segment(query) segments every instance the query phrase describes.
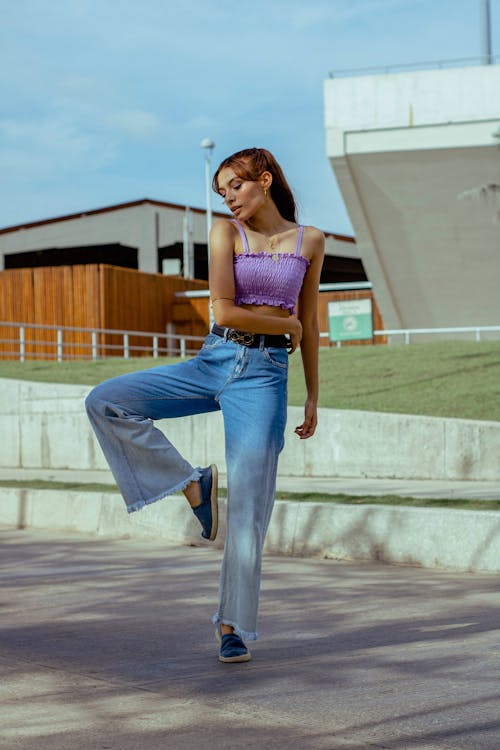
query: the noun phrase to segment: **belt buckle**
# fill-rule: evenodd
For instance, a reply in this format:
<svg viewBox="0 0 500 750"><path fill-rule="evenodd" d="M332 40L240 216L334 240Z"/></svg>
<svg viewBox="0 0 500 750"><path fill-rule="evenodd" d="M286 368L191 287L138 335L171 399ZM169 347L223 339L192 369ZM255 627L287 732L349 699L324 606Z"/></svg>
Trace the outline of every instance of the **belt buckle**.
<svg viewBox="0 0 500 750"><path fill-rule="evenodd" d="M254 339L254 334L246 332L239 331L235 329L229 329L227 334L227 338L231 341L238 344L248 347L252 346Z"/></svg>

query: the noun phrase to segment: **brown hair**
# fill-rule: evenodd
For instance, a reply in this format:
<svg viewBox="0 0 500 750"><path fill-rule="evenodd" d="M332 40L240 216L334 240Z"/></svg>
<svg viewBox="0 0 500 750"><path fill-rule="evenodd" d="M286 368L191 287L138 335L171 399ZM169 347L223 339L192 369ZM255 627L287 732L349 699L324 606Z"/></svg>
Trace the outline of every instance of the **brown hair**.
<svg viewBox="0 0 500 750"><path fill-rule="evenodd" d="M259 148L249 148L237 152L223 160L215 173L212 183L213 191L219 193L218 176L222 169L231 167L239 177L245 180L257 181L262 173L268 170L272 175L273 179L270 189L270 194L281 216L288 221L297 222L296 214L297 210L295 200L291 189L288 184L281 168L275 158L268 150Z"/></svg>

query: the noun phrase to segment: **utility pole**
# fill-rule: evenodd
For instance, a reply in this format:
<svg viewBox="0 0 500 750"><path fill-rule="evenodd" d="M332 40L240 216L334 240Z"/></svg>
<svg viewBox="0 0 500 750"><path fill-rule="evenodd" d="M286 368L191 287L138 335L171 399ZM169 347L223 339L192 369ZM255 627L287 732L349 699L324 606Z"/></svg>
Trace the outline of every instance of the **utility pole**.
<svg viewBox="0 0 500 750"><path fill-rule="evenodd" d="M482 64L487 65L493 64L491 25L491 15L490 0L480 0L481 10L481 60Z"/></svg>
<svg viewBox="0 0 500 750"><path fill-rule="evenodd" d="M201 141L200 147L205 150L205 176L206 198L206 220L207 242L207 253L208 275L210 271L210 232L212 225L211 191L211 155L215 145L214 141L209 138L206 138ZM212 307L209 299L209 328L211 329L214 320Z"/></svg>
<svg viewBox="0 0 500 750"><path fill-rule="evenodd" d="M183 220L183 277L190 279L194 278L194 255L193 236L192 217L190 209L186 205Z"/></svg>
<svg viewBox="0 0 500 750"><path fill-rule="evenodd" d="M210 138L206 138L201 141L200 147L205 150L205 176L206 198L206 218L207 240L207 254L209 260L210 249L209 245L210 233L212 222L211 195L211 154L216 144Z"/></svg>

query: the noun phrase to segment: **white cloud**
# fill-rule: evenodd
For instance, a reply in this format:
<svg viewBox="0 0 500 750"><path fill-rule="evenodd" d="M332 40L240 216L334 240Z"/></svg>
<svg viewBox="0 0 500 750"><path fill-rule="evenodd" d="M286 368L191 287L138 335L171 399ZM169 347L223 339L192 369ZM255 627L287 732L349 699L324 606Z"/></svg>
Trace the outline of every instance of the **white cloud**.
<svg viewBox="0 0 500 750"><path fill-rule="evenodd" d="M0 152L0 170L7 174L9 181L49 180L58 179L64 175L68 175L80 168L87 170L97 170L108 164L117 158L117 144L108 138L103 139L94 133L86 132L70 121L55 117L48 117L26 120L0 120L0 137L2 141Z"/></svg>
<svg viewBox="0 0 500 750"><path fill-rule="evenodd" d="M291 8L291 23L295 28L302 29L317 25L328 26L333 29L338 26L350 21L374 18L374 14L384 14L394 10L399 12L407 10L413 6L425 4L425 0L335 0L335 2L317 2L310 0L307 4L303 3Z"/></svg>
<svg viewBox="0 0 500 750"><path fill-rule="evenodd" d="M27 198L40 192L55 199L91 206L113 201L113 186L118 198L135 198L133 191L174 201L199 202L198 195L203 199L201 138L208 136L217 141L214 162L236 149L255 144L271 147L284 161L308 207L309 220L330 229L335 229L325 212L334 178L325 160L322 115L322 84L330 69L473 55L479 34L471 33L478 0L259 0L237 5L227 0L210 3L200 0L182 4L161 0L38 0L20 0L3 4L0 37L3 63L0 95L5 115L0 125L0 169L10 177L0 198L0 226L7 201L25 206ZM500 0L493 0L493 13L499 12ZM26 207L27 216L39 213Z"/></svg>
<svg viewBox="0 0 500 750"><path fill-rule="evenodd" d="M160 118L152 112L137 110L123 110L109 114L105 119L110 128L115 129L121 134L135 138L148 138L156 135L160 133L162 129L162 122Z"/></svg>

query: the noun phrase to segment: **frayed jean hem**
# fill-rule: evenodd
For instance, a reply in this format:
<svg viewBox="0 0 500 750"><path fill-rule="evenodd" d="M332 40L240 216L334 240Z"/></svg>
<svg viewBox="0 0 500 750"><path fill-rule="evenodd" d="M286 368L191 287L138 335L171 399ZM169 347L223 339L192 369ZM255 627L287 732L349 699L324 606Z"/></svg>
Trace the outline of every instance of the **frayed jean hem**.
<svg viewBox="0 0 500 750"><path fill-rule="evenodd" d="M147 505L151 504L183 490L193 481L198 481L201 476L201 471L199 467L195 469L189 477L168 490L164 491L156 496L143 500L139 500L127 506L128 513L132 513L140 510Z"/></svg>
<svg viewBox="0 0 500 750"><path fill-rule="evenodd" d="M226 625L233 627L234 630L237 635L244 640L249 640L256 641L259 637L257 632L252 632L243 630L239 627L237 623L233 621L226 618L222 618L217 612L212 619L212 623L216 625L220 623Z"/></svg>

